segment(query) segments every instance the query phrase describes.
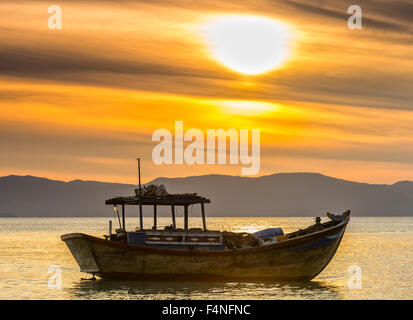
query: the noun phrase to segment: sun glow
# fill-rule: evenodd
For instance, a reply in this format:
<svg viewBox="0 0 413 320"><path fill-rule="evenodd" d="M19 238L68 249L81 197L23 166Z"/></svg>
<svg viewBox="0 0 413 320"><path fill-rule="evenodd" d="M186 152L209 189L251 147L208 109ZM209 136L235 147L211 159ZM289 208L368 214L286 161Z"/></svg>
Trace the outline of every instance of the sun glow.
<svg viewBox="0 0 413 320"><path fill-rule="evenodd" d="M290 37L290 33L287 27L282 23L272 19L264 17L244 15L234 15L217 18L207 24L206 29L206 36L213 55L220 63L233 70L244 74L253 75L267 72L281 66L289 55L288 44Z"/></svg>
<svg viewBox="0 0 413 320"><path fill-rule="evenodd" d="M266 102L259 101L237 100L222 100L215 103L224 109L222 110L227 113L243 115L261 115L267 113L279 111L279 106L275 104Z"/></svg>

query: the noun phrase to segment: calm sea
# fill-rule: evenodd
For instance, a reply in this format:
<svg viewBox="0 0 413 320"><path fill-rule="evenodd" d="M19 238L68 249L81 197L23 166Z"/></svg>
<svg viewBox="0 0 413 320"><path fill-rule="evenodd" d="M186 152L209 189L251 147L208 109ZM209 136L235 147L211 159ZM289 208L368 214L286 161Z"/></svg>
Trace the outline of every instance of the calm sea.
<svg viewBox="0 0 413 320"><path fill-rule="evenodd" d="M353 217L348 227L342 242L335 256L325 270L311 282L303 283L249 282L194 282L170 281L160 282L98 280L94 282L81 280L85 275L81 273L65 244L60 239L60 235L73 232L82 232L100 236L107 234L108 218L0 218L0 299L275 299L413 299L413 218L361 218ZM254 231L270 227L281 226L287 232L308 226L314 221L310 218L208 218L208 228L232 231ZM58 265L62 271L62 289L49 289L48 282L50 275L48 271L51 265ZM355 285L348 270L357 265L361 271L361 288L349 288ZM170 225L170 219L158 217L159 225ZM128 224L131 229L135 227L137 221L129 219ZM199 218L192 218L193 225L200 224ZM152 219L146 218L148 228Z"/></svg>

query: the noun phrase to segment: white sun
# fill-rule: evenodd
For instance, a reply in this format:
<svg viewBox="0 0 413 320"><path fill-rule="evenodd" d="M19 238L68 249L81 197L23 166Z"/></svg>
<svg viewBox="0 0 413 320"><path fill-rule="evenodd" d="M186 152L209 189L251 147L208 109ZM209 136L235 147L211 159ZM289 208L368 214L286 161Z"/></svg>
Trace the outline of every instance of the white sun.
<svg viewBox="0 0 413 320"><path fill-rule="evenodd" d="M288 42L290 37L288 28L283 24L275 20L266 17L243 15L233 15L217 18L206 24L206 36L213 55L220 63L233 70L241 73L253 75L263 73L281 66L288 56Z"/></svg>

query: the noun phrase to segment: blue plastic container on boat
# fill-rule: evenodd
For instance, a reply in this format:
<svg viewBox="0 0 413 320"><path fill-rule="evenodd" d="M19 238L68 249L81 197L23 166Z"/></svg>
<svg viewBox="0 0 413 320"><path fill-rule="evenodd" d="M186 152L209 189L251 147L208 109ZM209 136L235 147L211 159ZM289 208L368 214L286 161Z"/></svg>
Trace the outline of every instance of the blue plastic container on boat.
<svg viewBox="0 0 413 320"><path fill-rule="evenodd" d="M256 236L262 239L271 238L282 235L284 235L282 228L269 228L264 230L263 230L253 233Z"/></svg>

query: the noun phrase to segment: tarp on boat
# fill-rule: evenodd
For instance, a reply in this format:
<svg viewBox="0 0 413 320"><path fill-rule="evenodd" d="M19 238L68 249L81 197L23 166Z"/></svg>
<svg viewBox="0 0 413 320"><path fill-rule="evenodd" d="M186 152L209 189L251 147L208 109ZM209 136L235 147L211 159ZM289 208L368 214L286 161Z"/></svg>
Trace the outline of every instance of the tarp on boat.
<svg viewBox="0 0 413 320"><path fill-rule="evenodd" d="M282 228L270 228L266 229L253 233L256 237L263 239L267 239L276 237L277 236L284 235Z"/></svg>

